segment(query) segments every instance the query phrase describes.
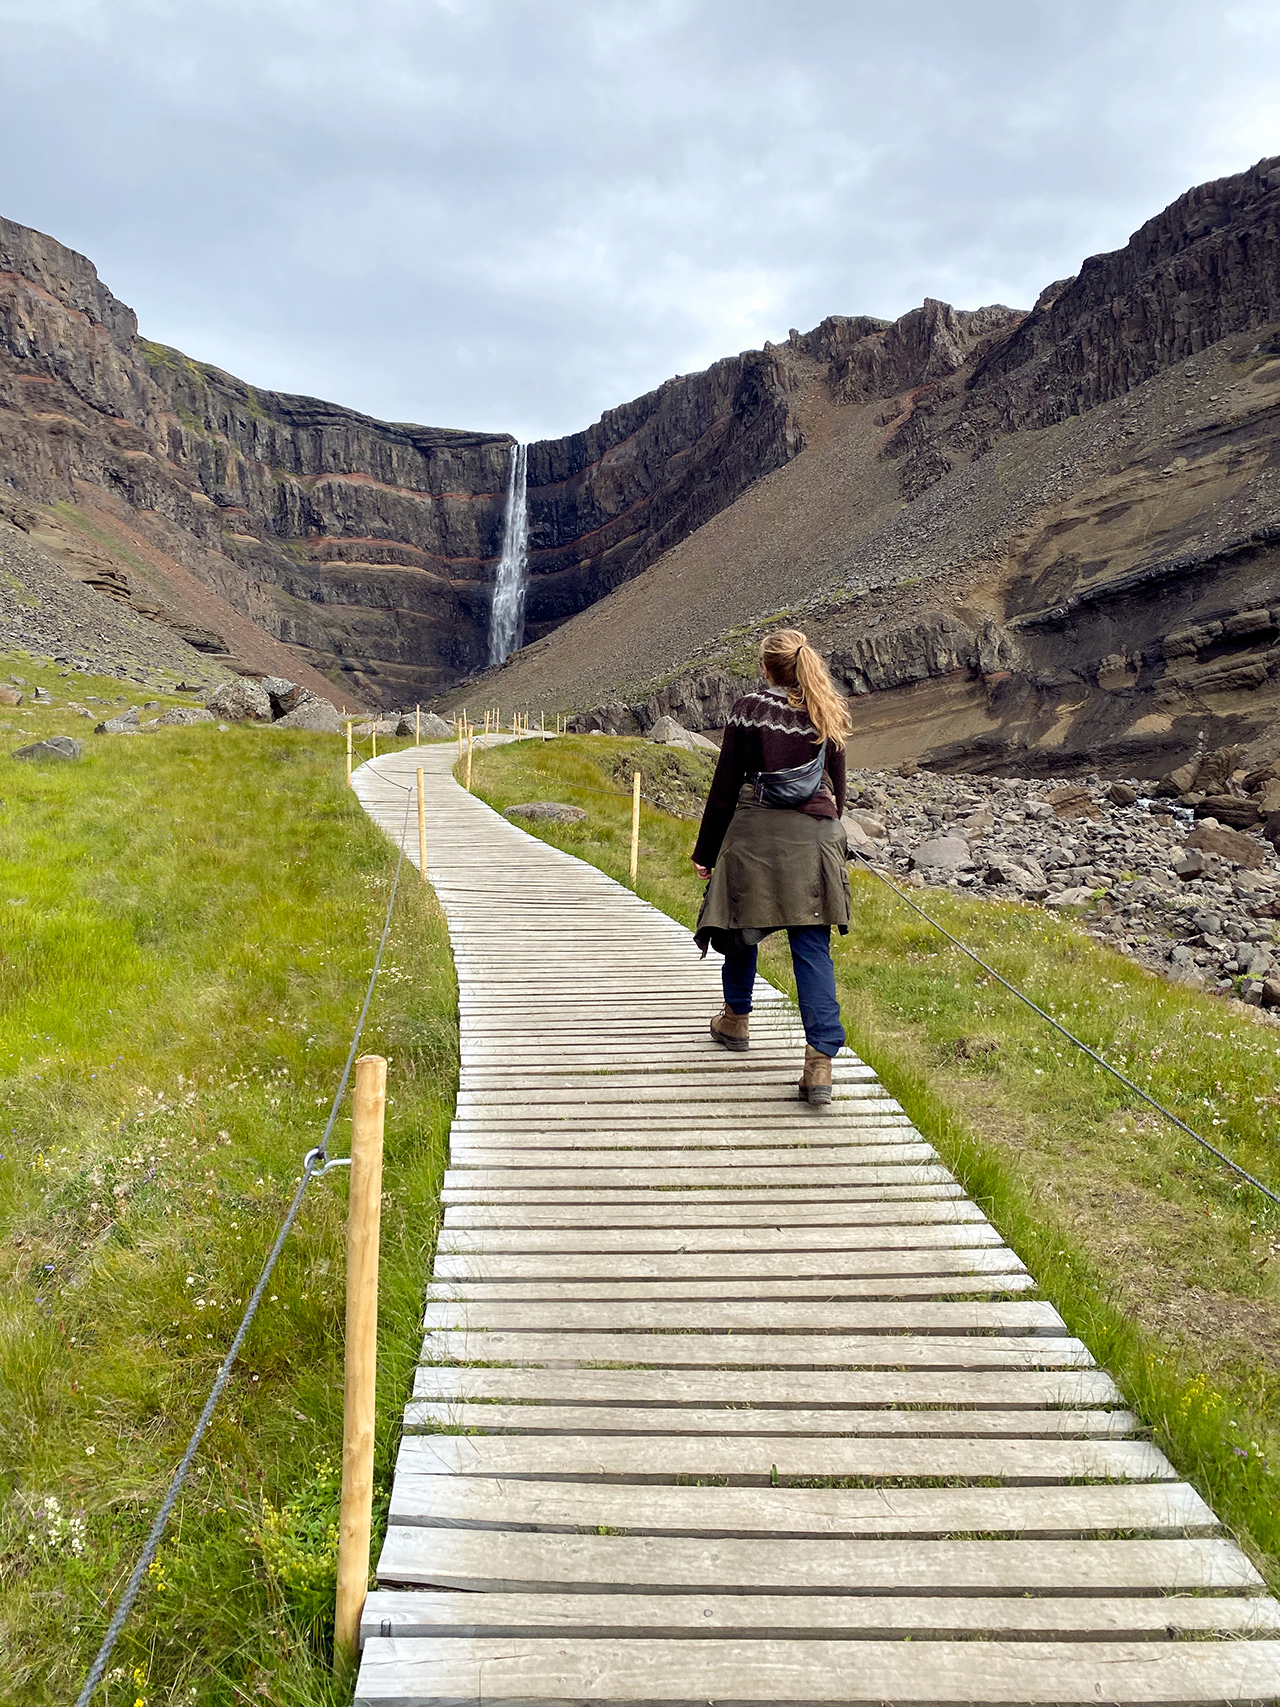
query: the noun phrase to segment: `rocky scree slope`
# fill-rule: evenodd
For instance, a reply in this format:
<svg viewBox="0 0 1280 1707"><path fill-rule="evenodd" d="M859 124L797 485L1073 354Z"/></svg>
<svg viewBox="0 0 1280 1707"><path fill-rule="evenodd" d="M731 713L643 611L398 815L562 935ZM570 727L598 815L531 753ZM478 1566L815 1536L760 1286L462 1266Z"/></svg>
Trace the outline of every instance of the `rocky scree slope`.
<svg viewBox="0 0 1280 1707"><path fill-rule="evenodd" d="M582 711L578 725L627 732L670 713L692 728L715 727L753 668L757 635L785 619L805 624L855 700L855 757L874 765L912 756L940 768L1028 774L1170 770L1204 747L1239 741L1259 760L1280 748L1280 158L1182 196L1115 253L1090 258L1075 279L1051 285L1026 317L993 310L962 318L935 303L889 328L835 322L787 345L805 448L626 587L519 655L491 682L494 698Z"/></svg>
<svg viewBox="0 0 1280 1707"><path fill-rule="evenodd" d="M904 765L906 773L863 771L851 774L846 826L857 853L900 883L965 890L979 896L1035 902L1075 918L1096 938L1164 976L1260 1007L1280 1009L1280 767L1268 766L1248 775L1237 767L1239 747L1206 754L1179 770L1175 782L1136 778L1108 784L1095 774L1078 783L1058 776L1034 779L932 774Z"/></svg>

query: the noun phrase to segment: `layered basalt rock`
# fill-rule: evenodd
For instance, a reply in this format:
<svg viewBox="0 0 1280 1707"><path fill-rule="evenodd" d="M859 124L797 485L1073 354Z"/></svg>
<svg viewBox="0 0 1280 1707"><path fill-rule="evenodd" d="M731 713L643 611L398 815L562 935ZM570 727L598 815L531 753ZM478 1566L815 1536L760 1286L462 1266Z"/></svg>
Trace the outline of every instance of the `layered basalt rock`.
<svg viewBox="0 0 1280 1707"><path fill-rule="evenodd" d="M864 723L948 764L962 749L995 766L1050 745L1065 758L1135 741L1176 755L1196 721L1235 720L1248 741L1277 678L1271 632L1238 627L1280 607L1273 571L1279 409L1272 358L1280 356L1280 159L1181 196L1122 247L1047 288L1032 310L958 310L932 299L895 322L846 316L670 381L570 437L529 447L529 647L480 691L514 704L572 705L586 647L600 705L639 726L669 713L691 728L716 726L750 664L721 658L723 635L792 599L828 649ZM99 509L147 549L94 546L96 582L219 645L217 610L235 611L366 702L392 705L430 696L484 666L511 438L382 422L319 400L273 394L139 338L134 320L83 258L27 228L0 221L0 490L37 505ZM614 608L645 629L644 674L629 660L600 681ZM792 524L799 508L837 514L839 534ZM651 582L682 608L647 610L635 588ZM761 568L725 576L726 552ZM707 596L723 574L730 598ZM704 630L690 634L684 599ZM553 663L563 640L562 692Z"/></svg>
<svg viewBox="0 0 1280 1707"><path fill-rule="evenodd" d="M218 596L360 699L393 704L429 696L485 665L493 581L500 548L510 436L385 423L320 400L271 393L138 336L134 315L107 290L88 261L37 232L0 220L0 480L23 499L44 505L77 501L77 482L88 483L126 506L159 549L178 559ZM634 576L804 449L795 393L817 372L840 398L884 397L952 372L1010 311L964 314L932 301L897 323L833 317L809 335L723 360L609 412L584 432L530 446L528 638L536 639ZM193 625L179 590L136 587L135 604ZM127 594L132 574L122 559L115 569Z"/></svg>
<svg viewBox="0 0 1280 1707"><path fill-rule="evenodd" d="M748 486L798 453L805 441L788 399L794 379L781 353L766 349L723 360L703 372L672 379L657 390L606 414L593 427L564 439L533 444L529 452L530 582L527 621L532 639L639 572L737 498Z"/></svg>
<svg viewBox="0 0 1280 1707"><path fill-rule="evenodd" d="M794 360L820 364L836 407L824 430L849 435L849 456L830 459L826 491L837 508L831 474L872 487L891 470L899 507L853 510L843 555L823 536L821 569L805 561L806 533L788 519L823 498L808 452L774 478L750 510L751 531L775 541L754 563L771 577L770 603L753 612L729 601L703 603L731 633L688 633L683 661L668 651L653 658L665 697L688 696L680 720L692 729L715 726L720 702L751 669L755 639L784 618L808 629L852 699L856 749L874 764L912 758L940 768L1031 773L1173 769L1208 745L1238 744L1259 760L1280 750L1280 160L1184 195L1118 252L1088 260L1077 277L1052 284L1026 317L999 309L964 316L933 302L894 325L837 318L790 342ZM737 507L692 541L662 585L672 588L721 573L712 544L743 540ZM554 640L549 651L515 672L512 691L554 695ZM629 692L615 700L639 727L657 699L618 648ZM582 649L608 639L608 604L572 637ZM792 563L801 598L779 609L775 564ZM633 589L622 606L633 627L662 628ZM883 433L872 443L863 424L870 410ZM877 411L878 392L900 386Z"/></svg>

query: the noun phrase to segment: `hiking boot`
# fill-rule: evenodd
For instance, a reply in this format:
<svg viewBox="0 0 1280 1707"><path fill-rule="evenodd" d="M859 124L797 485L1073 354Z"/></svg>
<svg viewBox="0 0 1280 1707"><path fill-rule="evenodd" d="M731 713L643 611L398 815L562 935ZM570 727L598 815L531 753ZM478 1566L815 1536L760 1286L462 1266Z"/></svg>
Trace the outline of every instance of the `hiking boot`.
<svg viewBox="0 0 1280 1707"><path fill-rule="evenodd" d="M749 1046L749 1015L737 1015L726 1003L720 1012L710 1022L710 1034L714 1041L731 1050L746 1051Z"/></svg>
<svg viewBox="0 0 1280 1707"><path fill-rule="evenodd" d="M830 1104L832 1098L832 1057L806 1044L804 1068L798 1087L799 1098L812 1105Z"/></svg>

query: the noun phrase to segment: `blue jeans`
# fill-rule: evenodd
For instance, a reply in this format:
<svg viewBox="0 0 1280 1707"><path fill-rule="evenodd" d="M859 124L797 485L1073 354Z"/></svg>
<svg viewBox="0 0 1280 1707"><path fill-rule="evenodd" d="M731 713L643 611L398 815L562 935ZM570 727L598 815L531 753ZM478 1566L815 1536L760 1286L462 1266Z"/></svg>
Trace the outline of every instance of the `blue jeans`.
<svg viewBox="0 0 1280 1707"><path fill-rule="evenodd" d="M834 1057L846 1041L841 1019L830 948L830 926L788 927L799 1005L806 1038L811 1047ZM738 954L725 956L721 974L725 1001L735 1014L749 1014L752 1009L752 995L757 963L757 949L753 944Z"/></svg>

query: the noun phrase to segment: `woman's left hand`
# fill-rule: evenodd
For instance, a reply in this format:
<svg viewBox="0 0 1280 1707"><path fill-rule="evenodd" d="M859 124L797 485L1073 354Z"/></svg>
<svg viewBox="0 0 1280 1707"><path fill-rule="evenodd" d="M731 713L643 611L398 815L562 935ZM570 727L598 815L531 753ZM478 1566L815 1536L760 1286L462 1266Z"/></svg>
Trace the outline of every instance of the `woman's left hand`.
<svg viewBox="0 0 1280 1707"><path fill-rule="evenodd" d="M702 865L695 860L693 860L695 871L700 879L705 881L710 879L711 875L711 869Z"/></svg>

